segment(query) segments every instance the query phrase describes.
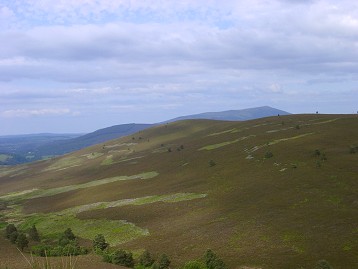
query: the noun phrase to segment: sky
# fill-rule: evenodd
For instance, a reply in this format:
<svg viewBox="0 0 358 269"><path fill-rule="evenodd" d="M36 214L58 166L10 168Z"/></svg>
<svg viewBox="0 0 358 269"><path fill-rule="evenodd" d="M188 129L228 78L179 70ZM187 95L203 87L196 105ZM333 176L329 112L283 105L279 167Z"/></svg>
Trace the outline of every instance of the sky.
<svg viewBox="0 0 358 269"><path fill-rule="evenodd" d="M358 113L358 1L346 0L111 0L0 0L0 135L39 133L85 133L113 125L128 123L154 123L189 114L247 108L267 105L293 113Z"/></svg>

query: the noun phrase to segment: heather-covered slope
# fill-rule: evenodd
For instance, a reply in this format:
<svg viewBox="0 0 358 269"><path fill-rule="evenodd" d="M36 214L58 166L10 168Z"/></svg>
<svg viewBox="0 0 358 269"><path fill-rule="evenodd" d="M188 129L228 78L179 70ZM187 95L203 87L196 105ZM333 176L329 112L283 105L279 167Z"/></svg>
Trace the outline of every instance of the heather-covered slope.
<svg viewBox="0 0 358 269"><path fill-rule="evenodd" d="M145 248L154 253L168 253L175 268L188 260L200 257L207 248L212 248L226 261L230 268L245 266L261 268L312 268L318 259L326 259L337 269L355 268L358 262L357 224L358 220L358 118L354 115L290 115L243 122L225 122L205 120L191 120L165 124L141 131L131 136L105 142L62 157L25 166L0 169L0 198L8 204L8 208L2 211L2 221L15 221L23 229L35 222L44 237L54 238L69 225L80 237L91 240L98 233L103 233L113 246L129 249L139 254Z"/></svg>

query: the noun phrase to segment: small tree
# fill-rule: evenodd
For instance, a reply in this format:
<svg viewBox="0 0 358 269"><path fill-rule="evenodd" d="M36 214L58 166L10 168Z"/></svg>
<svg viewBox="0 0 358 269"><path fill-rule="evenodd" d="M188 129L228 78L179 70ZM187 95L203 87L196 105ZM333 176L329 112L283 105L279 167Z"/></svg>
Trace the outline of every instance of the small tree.
<svg viewBox="0 0 358 269"><path fill-rule="evenodd" d="M15 231L11 233L9 237L10 242L14 244L15 243L16 243L18 236L19 235L17 231Z"/></svg>
<svg viewBox="0 0 358 269"><path fill-rule="evenodd" d="M28 233L31 240L35 241L40 242L40 238L39 234L35 225L34 225L29 229Z"/></svg>
<svg viewBox="0 0 358 269"><path fill-rule="evenodd" d="M159 262L159 269L168 269L171 262L166 254L162 254L160 259Z"/></svg>
<svg viewBox="0 0 358 269"><path fill-rule="evenodd" d="M17 232L17 229L14 224L8 224L6 228L6 236L9 240L10 239L10 235L14 232Z"/></svg>
<svg viewBox="0 0 358 269"><path fill-rule="evenodd" d="M149 252L150 251L145 250L141 255L139 258L139 264L145 267L150 267L154 263L154 259L151 256Z"/></svg>
<svg viewBox="0 0 358 269"><path fill-rule="evenodd" d="M109 245L106 241L103 235L102 234L98 234L93 241L93 248L96 250L101 250L101 251L105 250L108 246Z"/></svg>
<svg viewBox="0 0 358 269"><path fill-rule="evenodd" d="M64 233L64 235L68 240L72 240L71 241L76 239L76 237L72 231L71 228L67 228Z"/></svg>
<svg viewBox="0 0 358 269"><path fill-rule="evenodd" d="M124 251L125 250L117 250L119 251L115 251L112 255L112 262L113 264L122 265L128 267L132 267L134 266L134 262L133 258L132 253Z"/></svg>
<svg viewBox="0 0 358 269"><path fill-rule="evenodd" d="M26 246L27 247L28 247L28 243L29 243L28 239L27 239L25 234L21 233L20 233L17 238L16 242L17 246L21 249L22 252Z"/></svg>
<svg viewBox="0 0 358 269"><path fill-rule="evenodd" d="M227 268L224 262L219 258L217 256L212 250L208 249L205 254L205 262L207 269L227 269Z"/></svg>

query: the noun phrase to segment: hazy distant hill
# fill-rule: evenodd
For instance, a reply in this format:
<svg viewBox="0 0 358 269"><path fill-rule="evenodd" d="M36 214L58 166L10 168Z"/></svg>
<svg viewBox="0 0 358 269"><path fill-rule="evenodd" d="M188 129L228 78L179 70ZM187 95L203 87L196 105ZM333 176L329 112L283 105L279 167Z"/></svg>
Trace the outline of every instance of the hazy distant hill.
<svg viewBox="0 0 358 269"><path fill-rule="evenodd" d="M37 148L37 152L43 155L60 155L74 151L93 145L117 138L135 133L142 130L153 126L153 124L139 124L132 123L128 124L117 125L97 130L97 131L84 135L71 139L56 141L42 145Z"/></svg>
<svg viewBox="0 0 358 269"><path fill-rule="evenodd" d="M238 121L249 120L279 115L288 115L291 113L267 106L263 106L261 107L252 108L237 110L231 110L219 112L209 112L178 117L166 122L174 122L179 120L194 119L206 119L217 120Z"/></svg>
<svg viewBox="0 0 358 269"><path fill-rule="evenodd" d="M30 135L8 136L0 137L0 151L3 155L3 158L0 158L0 165L10 165L33 161L53 156L61 155L75 151L93 145L132 134L139 131L146 129L156 124L139 124L131 123L118 125L101 129L91 133L83 135L79 134L40 134ZM260 107L237 110L231 110L219 112L209 112L179 117L163 122L166 123L189 119L204 119L213 120L236 121L242 121L273 116L291 114L287 112L267 106ZM10 155L7 157L4 155Z"/></svg>

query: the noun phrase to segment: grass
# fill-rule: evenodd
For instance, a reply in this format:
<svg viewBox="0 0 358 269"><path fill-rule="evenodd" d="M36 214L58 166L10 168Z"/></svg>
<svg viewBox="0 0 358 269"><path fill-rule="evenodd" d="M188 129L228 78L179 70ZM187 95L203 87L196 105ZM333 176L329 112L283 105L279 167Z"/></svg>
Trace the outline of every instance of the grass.
<svg viewBox="0 0 358 269"><path fill-rule="evenodd" d="M199 149L199 151L204 150L213 150L219 148L236 143L243 140L247 139L251 137L255 137L255 135L248 135L250 136L242 137L241 137L237 139L230 141L222 142L217 144L209 145L203 147Z"/></svg>
<svg viewBox="0 0 358 269"><path fill-rule="evenodd" d="M244 122L194 121L185 121L157 126L135 135L137 144L132 148L117 146L131 143L133 137L125 137L111 142L115 147L105 147L101 144L65 157L83 159L82 166L65 169L77 163L62 162L62 170L46 170L61 159L32 164L18 171L0 170L0 191L5 194L21 187L29 191L40 186L49 186L36 195L46 195L63 194L54 196L43 196L33 199L35 192L10 194L8 204L16 201L20 205L0 212L5 215L1 221L16 220L28 225L37 221L51 238L55 238L54 229L61 232L72 224L74 231L89 239L96 233L106 232L112 243L125 242L119 246L129 250L146 249L155 254L166 253L172 259L173 268L179 268L184 260L198 259L207 248L213 249L231 268L252 267L268 269L279 268L311 268L319 259L328 259L335 269L355 268L358 263L358 225L357 201L358 179L357 154L349 154L349 145L357 145L358 128L356 115L290 115ZM142 171L158 171L150 180L131 180L117 175L138 175ZM312 154L319 148L328 158L318 170L316 166L317 157ZM101 165L103 160L111 162L143 156L136 165L126 161L113 165ZM86 155L96 151L105 155L89 161ZM273 152L274 158L264 160L263 156L266 151ZM168 147L172 148L172 153L154 154L155 150L167 152ZM211 168L208 167L208 160L213 160L218 164ZM120 179L124 181L114 184L106 184ZM240 142L236 141L241 137L251 137ZM179 145L184 145L184 150L176 150ZM26 212L34 212L34 215L26 216ZM252 160L246 160L245 156L251 156ZM54 188L65 184L66 188ZM102 268L97 264L92 268ZM69 192L76 189L81 191Z"/></svg>
<svg viewBox="0 0 358 269"><path fill-rule="evenodd" d="M25 218L20 225L20 229L26 230L35 225L40 232L42 237L48 240L54 240L58 239L60 234L64 232L67 228L71 228L74 233L79 237L91 240L98 234L103 234L108 242L112 245L116 245L130 241L139 237L148 235L149 234L148 230L140 228L133 224L125 221L100 219L84 220L77 219L74 215L62 215L54 213L48 214L35 214Z"/></svg>
<svg viewBox="0 0 358 269"><path fill-rule="evenodd" d="M7 200L13 200L14 198L21 199L29 199L43 197L51 196L75 190L88 188L102 185L119 181L139 179L149 179L158 176L158 173L154 171L148 172L130 176L119 176L102 179L96 180L81 184L71 185L66 186L62 187L47 189L41 190L43 189L39 189L25 190L20 192L10 193L0 197L0 199Z"/></svg>
<svg viewBox="0 0 358 269"><path fill-rule="evenodd" d="M83 155L85 157L87 157L85 158L92 160L90 159L95 159L104 155L104 153L94 152L92 153L91 153Z"/></svg>

